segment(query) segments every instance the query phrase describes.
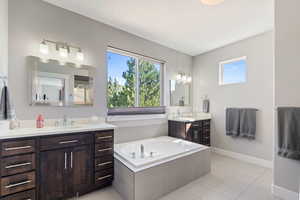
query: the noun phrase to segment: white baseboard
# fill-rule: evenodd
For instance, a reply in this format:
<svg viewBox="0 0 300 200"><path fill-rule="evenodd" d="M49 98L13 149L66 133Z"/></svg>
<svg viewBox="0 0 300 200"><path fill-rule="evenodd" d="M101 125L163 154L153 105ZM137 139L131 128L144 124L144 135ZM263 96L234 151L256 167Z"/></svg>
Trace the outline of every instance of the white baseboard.
<svg viewBox="0 0 300 200"><path fill-rule="evenodd" d="M291 191L276 185L272 185L272 191L274 195L285 200L299 200L299 196L298 193Z"/></svg>
<svg viewBox="0 0 300 200"><path fill-rule="evenodd" d="M271 161L266 160L251 156L230 151L229 151L222 149L213 147L212 150L214 152L218 154L223 155L240 160L246 162L260 166L268 168L273 168L273 162Z"/></svg>

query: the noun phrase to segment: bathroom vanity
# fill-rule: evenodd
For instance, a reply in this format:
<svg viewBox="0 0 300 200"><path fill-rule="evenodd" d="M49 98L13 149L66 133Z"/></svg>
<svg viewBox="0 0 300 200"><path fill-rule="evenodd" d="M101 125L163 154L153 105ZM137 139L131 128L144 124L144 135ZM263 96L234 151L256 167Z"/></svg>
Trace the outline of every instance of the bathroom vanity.
<svg viewBox="0 0 300 200"><path fill-rule="evenodd" d="M194 118L190 117L184 117L169 119L168 122L168 134L169 136L178 138L183 139L207 146L211 146L211 142L210 129L211 120L209 116L205 117Z"/></svg>
<svg viewBox="0 0 300 200"><path fill-rule="evenodd" d="M52 200L65 199L81 195L104 187L112 184L114 176L113 144L114 142L114 126L106 125L94 125L93 127L45 130L23 130L13 131L9 134L5 136L0 135L1 145L1 173L0 188L1 200Z"/></svg>

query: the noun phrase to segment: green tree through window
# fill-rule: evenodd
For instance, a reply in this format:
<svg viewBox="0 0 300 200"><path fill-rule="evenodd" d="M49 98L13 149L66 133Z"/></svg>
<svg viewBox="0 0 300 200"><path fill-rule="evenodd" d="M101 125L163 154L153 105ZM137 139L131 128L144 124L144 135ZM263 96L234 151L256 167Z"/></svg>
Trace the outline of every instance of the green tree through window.
<svg viewBox="0 0 300 200"><path fill-rule="evenodd" d="M139 60L135 58L118 54L109 51L107 52L108 66L108 89L107 94L108 98L107 100L108 108L119 108L142 107L153 107L160 106L161 92L161 85L160 78L161 64L148 61L144 59L143 60ZM137 73L138 70L138 77Z"/></svg>

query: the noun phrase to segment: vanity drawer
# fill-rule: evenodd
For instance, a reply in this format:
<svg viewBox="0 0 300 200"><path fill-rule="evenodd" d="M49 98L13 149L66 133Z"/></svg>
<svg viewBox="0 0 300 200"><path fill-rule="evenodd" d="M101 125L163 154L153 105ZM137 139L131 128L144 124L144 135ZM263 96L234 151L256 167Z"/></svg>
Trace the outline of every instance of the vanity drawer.
<svg viewBox="0 0 300 200"><path fill-rule="evenodd" d="M1 162L1 176L5 176L12 175L25 172L28 171L34 170L35 168L35 154L30 154L28 155L13 156L11 157L3 158Z"/></svg>
<svg viewBox="0 0 300 200"><path fill-rule="evenodd" d="M191 127L194 128L201 128L202 126L202 125L201 121L194 121L196 122L192 122Z"/></svg>
<svg viewBox="0 0 300 200"><path fill-rule="evenodd" d="M102 142L95 145L95 156L113 155L111 154L113 154L113 143L112 141L110 142Z"/></svg>
<svg viewBox="0 0 300 200"><path fill-rule="evenodd" d="M100 185L108 183L113 181L113 169L105 169L107 170L102 170L98 172L95 173L95 184Z"/></svg>
<svg viewBox="0 0 300 200"><path fill-rule="evenodd" d="M1 179L1 195L3 195L3 196L19 192L31 189L35 187L35 172L29 172L31 173L26 173L18 175L11 176L4 178Z"/></svg>
<svg viewBox="0 0 300 200"><path fill-rule="evenodd" d="M22 140L18 141L11 141L3 142L2 144L1 151L1 155L4 156L10 156L20 154L30 153L35 152L35 140Z"/></svg>
<svg viewBox="0 0 300 200"><path fill-rule="evenodd" d="M210 127L210 120L203 120L203 126Z"/></svg>
<svg viewBox="0 0 300 200"><path fill-rule="evenodd" d="M103 131L101 132L97 132L95 135L95 141L96 143L100 143L104 141L113 141L113 131Z"/></svg>
<svg viewBox="0 0 300 200"><path fill-rule="evenodd" d="M95 170L98 171L100 170L113 168L114 164L113 155L105 155L107 156L103 156L95 159Z"/></svg>
<svg viewBox="0 0 300 200"><path fill-rule="evenodd" d="M60 148L77 146L79 145L90 144L91 142L91 134L77 134L75 135L54 136L41 138L40 143L40 148L43 152L43 150L48 150Z"/></svg>
<svg viewBox="0 0 300 200"><path fill-rule="evenodd" d="M4 200L36 200L35 190L29 190L31 191L27 191L23 192L8 196L4 198L1 199Z"/></svg>

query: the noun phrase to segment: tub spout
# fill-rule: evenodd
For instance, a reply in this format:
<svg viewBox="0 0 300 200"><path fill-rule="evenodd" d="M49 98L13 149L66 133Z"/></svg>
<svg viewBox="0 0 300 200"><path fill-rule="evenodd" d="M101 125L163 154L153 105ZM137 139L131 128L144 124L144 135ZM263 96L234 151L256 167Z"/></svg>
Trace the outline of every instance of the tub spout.
<svg viewBox="0 0 300 200"><path fill-rule="evenodd" d="M141 158L144 158L144 145L142 144L140 148L141 152Z"/></svg>

